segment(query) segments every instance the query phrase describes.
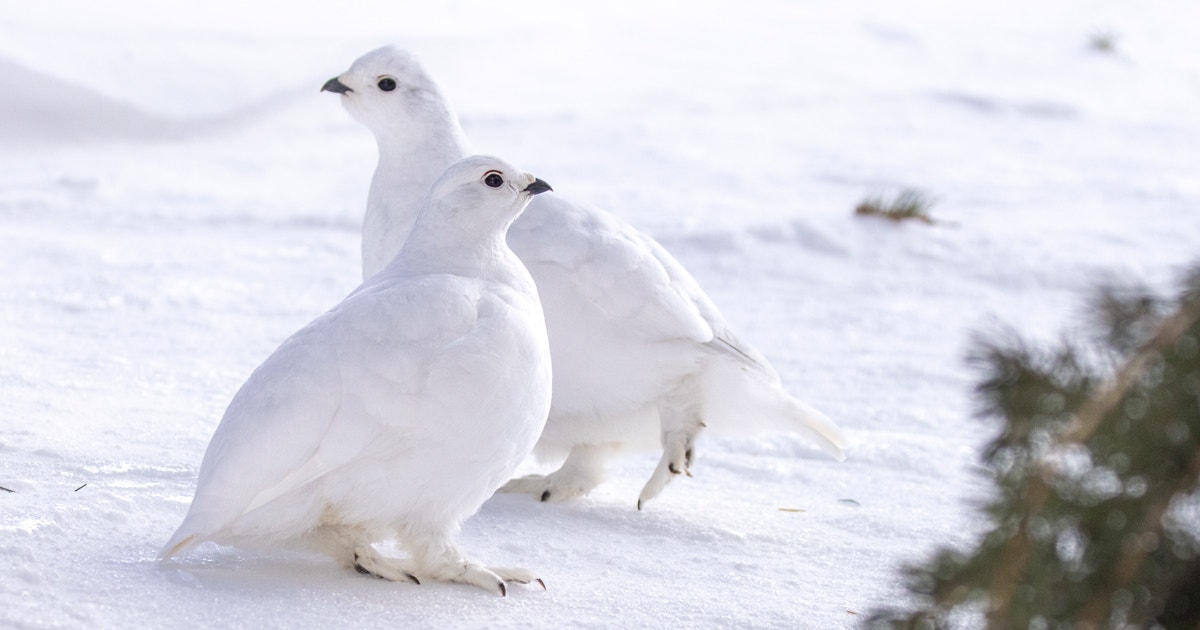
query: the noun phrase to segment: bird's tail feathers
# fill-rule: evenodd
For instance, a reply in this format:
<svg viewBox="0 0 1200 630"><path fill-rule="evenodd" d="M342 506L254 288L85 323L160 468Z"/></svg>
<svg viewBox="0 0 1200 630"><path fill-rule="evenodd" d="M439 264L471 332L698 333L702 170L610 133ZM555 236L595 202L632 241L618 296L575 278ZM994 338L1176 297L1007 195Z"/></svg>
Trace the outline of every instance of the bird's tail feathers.
<svg viewBox="0 0 1200 630"><path fill-rule="evenodd" d="M805 436L838 461L844 460L849 441L831 419L821 412L789 395L772 376L730 362L723 362L706 370L702 384L705 402L704 417L712 434L727 436L745 436L764 431L796 432Z"/></svg>
<svg viewBox="0 0 1200 630"><path fill-rule="evenodd" d="M199 542L199 537L195 534L185 534L185 530L181 527L165 545L158 555L158 562L164 562L179 553Z"/></svg>
<svg viewBox="0 0 1200 630"><path fill-rule="evenodd" d="M787 405L790 409L794 429L804 434L816 443L827 453L840 462L846 459L845 451L849 446L848 440L832 420L816 409L784 393Z"/></svg>

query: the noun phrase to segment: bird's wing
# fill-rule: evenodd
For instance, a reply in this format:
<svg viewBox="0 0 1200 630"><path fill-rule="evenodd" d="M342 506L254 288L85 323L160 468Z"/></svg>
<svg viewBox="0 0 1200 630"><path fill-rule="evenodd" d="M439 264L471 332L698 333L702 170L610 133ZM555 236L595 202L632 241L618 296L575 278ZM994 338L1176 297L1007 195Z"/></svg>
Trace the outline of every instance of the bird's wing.
<svg viewBox="0 0 1200 630"><path fill-rule="evenodd" d="M609 321L626 324L648 343L687 339L763 368L768 364L758 352L737 339L713 303L683 266L656 241L603 210L576 204L557 195L538 196L509 231L509 244L540 283L547 276L569 278L570 291ZM542 299L548 311L554 307L555 292L542 292Z"/></svg>
<svg viewBox="0 0 1200 630"><path fill-rule="evenodd" d="M774 370L764 356L754 347L744 343L736 336L715 305L687 270L659 243L643 233L637 232L631 226L627 226L628 230L635 232L647 250L651 252L666 272L675 291L691 303L698 314L713 329L713 338L705 343L709 348L727 355L741 362L751 364L773 375Z"/></svg>
<svg viewBox="0 0 1200 630"><path fill-rule="evenodd" d="M478 294L472 295L469 286L450 289L428 281L361 290L287 339L250 377L234 397L214 435L202 463L196 494L187 517L163 554L169 555L189 537L198 536L197 542L225 528L236 519L310 483L354 460L382 431L402 431L417 418L403 413L406 397L422 394L430 363L440 351L468 333L476 323Z"/></svg>

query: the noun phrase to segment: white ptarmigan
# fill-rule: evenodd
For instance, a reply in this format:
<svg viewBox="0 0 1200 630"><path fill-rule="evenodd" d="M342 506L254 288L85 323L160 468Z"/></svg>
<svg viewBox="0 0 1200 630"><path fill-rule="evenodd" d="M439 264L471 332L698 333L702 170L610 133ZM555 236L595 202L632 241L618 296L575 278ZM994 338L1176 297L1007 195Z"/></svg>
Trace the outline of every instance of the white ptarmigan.
<svg viewBox="0 0 1200 630"><path fill-rule="evenodd" d="M276 545L320 550L361 571L393 580L461 582L505 594L507 582L527 583L539 579L526 569L488 568L465 558L452 541L462 521L478 510L530 452L542 430L551 400L551 362L541 306L533 280L505 242L505 231L535 194L551 189L544 182L495 157L473 156L454 162L416 201L410 236L393 259L337 305L290 337L256 369L232 400L205 453L194 498L185 520L160 554L164 560L202 541L251 546ZM392 538L411 555L407 558L386 558L371 545Z"/></svg>
<svg viewBox="0 0 1200 630"><path fill-rule="evenodd" d="M713 304L687 271L657 242L604 211L569 201L557 194L538 197L508 232L508 243L532 273L543 301L554 366L553 398L549 420L534 452L541 459L567 458L556 472L513 479L501 491L531 493L545 501L565 500L588 492L604 479L608 459L622 448L663 448L661 460L640 494L638 508L658 494L674 475L691 472L694 441L703 427L728 435L766 428L803 432L836 459L844 459L845 439L831 420L783 391L777 373L758 351L738 340ZM445 165L471 152L459 123L437 85L410 52L391 46L374 50L356 60L346 72L326 82L322 90L340 94L344 108L375 135L380 157L370 188L363 226L362 256L364 277L378 269L409 237L423 188Z"/></svg>

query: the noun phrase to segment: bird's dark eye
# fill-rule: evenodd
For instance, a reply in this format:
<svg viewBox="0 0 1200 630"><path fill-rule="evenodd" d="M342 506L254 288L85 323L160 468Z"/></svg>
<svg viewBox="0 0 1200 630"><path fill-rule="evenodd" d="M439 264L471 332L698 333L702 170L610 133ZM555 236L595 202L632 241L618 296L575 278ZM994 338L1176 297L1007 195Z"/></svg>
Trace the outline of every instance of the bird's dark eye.
<svg viewBox="0 0 1200 630"><path fill-rule="evenodd" d="M395 80L389 77L385 77L380 79L377 84L380 89L384 91L392 91L398 86Z"/></svg>
<svg viewBox="0 0 1200 630"><path fill-rule="evenodd" d="M503 185L504 181L500 174L493 172L487 175L484 180L484 183L490 187L497 188Z"/></svg>

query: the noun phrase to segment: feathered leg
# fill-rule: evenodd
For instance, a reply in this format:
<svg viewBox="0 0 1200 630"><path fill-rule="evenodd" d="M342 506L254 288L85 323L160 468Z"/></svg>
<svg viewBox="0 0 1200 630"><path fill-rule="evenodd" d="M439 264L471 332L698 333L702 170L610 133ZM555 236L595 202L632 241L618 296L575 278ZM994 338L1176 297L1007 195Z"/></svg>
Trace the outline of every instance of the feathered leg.
<svg viewBox="0 0 1200 630"><path fill-rule="evenodd" d="M638 506L639 511L645 503L656 497L667 484L677 475L684 474L691 477L691 468L694 458L694 448L696 439L705 426L702 418L701 405L695 391L695 380L688 379L666 395L659 403L663 452L658 466L645 485L639 497Z"/></svg>
<svg viewBox="0 0 1200 630"><path fill-rule="evenodd" d="M487 567L466 558L448 537L428 534L415 536L410 533L402 533L401 543L411 554L410 565L417 578L471 585L503 596L507 596L507 583L526 584L536 582L545 590L545 583L534 573L526 569L507 567Z"/></svg>
<svg viewBox="0 0 1200 630"><path fill-rule="evenodd" d="M374 537L362 527L338 524L325 524L309 533L305 540L305 547L328 554L347 568L353 568L360 573L394 581L420 583L409 566L401 559L384 557L371 544Z"/></svg>
<svg viewBox="0 0 1200 630"><path fill-rule="evenodd" d="M585 495L602 482L606 478L608 461L618 449L615 445L603 444L576 444L572 449L567 458L558 470L548 475L530 475L510 480L498 492L532 494L544 502L558 502Z"/></svg>

